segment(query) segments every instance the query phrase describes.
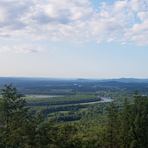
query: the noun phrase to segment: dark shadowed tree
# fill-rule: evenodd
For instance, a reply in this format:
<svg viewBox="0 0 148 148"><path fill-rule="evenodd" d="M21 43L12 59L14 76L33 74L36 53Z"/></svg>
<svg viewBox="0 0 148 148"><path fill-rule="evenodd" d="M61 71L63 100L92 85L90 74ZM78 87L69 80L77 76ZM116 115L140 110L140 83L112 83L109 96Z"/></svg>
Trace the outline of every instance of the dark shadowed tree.
<svg viewBox="0 0 148 148"><path fill-rule="evenodd" d="M24 124L27 120L27 110L25 107L25 103L26 103L24 99L22 99L21 95L17 92L16 88L11 85L5 85L1 92L2 96L1 103L1 113L0 111L1 119L1 128L2 142L5 146L6 147L18 147L23 143L24 139L23 140L24 134Z"/></svg>

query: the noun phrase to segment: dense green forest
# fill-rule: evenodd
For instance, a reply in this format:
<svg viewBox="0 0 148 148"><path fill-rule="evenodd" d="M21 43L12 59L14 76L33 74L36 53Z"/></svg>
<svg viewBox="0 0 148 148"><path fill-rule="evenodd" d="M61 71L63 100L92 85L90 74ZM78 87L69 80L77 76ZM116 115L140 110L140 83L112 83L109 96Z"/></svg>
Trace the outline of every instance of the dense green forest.
<svg viewBox="0 0 148 148"><path fill-rule="evenodd" d="M141 96L136 93L134 95L134 101L130 102L125 98L122 105L113 101L109 103L100 109L100 107L93 108L89 113L86 114L82 120L75 122L59 122L50 118L45 117L42 112L35 112L29 108L26 104L26 100L18 92L14 86L8 85L3 88L1 92L2 96L0 102L0 148L100 148L148 148L148 96Z"/></svg>

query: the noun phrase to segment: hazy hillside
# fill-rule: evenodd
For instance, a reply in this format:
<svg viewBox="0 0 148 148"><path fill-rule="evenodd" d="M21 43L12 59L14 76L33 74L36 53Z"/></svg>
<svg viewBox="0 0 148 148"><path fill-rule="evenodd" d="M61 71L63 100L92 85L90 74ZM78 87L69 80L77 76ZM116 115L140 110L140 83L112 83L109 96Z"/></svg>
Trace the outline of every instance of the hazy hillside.
<svg viewBox="0 0 148 148"><path fill-rule="evenodd" d="M2 87L6 84L12 84L17 87L20 92L27 94L72 94L76 92L95 92L104 89L118 89L124 89L128 91L133 91L138 90L144 92L148 91L148 79L129 79L124 78L120 79L107 79L103 80L91 79L61 79L41 78L16 78L4 77L6 78L1 77L0 80L0 87Z"/></svg>

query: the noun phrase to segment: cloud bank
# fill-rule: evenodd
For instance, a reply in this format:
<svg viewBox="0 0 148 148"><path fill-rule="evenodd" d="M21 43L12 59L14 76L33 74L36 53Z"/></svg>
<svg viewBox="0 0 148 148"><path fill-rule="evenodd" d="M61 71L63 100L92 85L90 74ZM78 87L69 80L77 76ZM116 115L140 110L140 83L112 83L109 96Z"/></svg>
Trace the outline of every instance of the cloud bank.
<svg viewBox="0 0 148 148"><path fill-rule="evenodd" d="M22 0L24 1L16 0L0 0L0 38L27 38L31 40L50 40L48 41L57 40L71 40L85 42L85 41L106 42L114 42L125 43L130 42L135 44L146 45L148 44L148 0L118 0L110 4L102 2L95 8L93 6L91 0L41 0L43 1L35 0Z"/></svg>

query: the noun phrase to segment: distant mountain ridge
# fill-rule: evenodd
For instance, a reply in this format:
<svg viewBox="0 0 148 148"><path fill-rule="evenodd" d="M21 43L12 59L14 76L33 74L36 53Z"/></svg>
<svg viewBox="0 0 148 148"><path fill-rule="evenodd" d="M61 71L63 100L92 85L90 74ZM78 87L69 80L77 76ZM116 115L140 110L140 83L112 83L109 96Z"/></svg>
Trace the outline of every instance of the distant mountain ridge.
<svg viewBox="0 0 148 148"><path fill-rule="evenodd" d="M128 83L148 83L148 79L133 78L132 78L119 78L115 79L77 79L77 81L93 81L106 82L115 82Z"/></svg>
<svg viewBox="0 0 148 148"><path fill-rule="evenodd" d="M38 77L40 78L26 77L0 77L0 85L3 84L11 83L32 82L38 82L42 81L46 82L51 81L69 81L84 82L96 82L94 81L99 82L113 82L128 83L148 83L148 79L131 78L121 78L117 79L119 78L115 79L92 79L78 78L74 78L70 79L69 77L69 79L63 78L46 78Z"/></svg>
<svg viewBox="0 0 148 148"><path fill-rule="evenodd" d="M50 78L29 78L25 77L21 78L13 77L0 77L0 89L6 84L12 84L23 94L33 94L52 95L64 95L62 94L70 95L75 93L76 92L91 92L95 93L98 90L107 90L105 89L112 90L127 90L132 92L136 90L138 90L142 92L148 92L148 79L125 78L115 79L84 79L82 78L74 79Z"/></svg>
<svg viewBox="0 0 148 148"><path fill-rule="evenodd" d="M132 78L121 78L117 79L111 79L106 81L111 81L112 80L113 81L125 83L148 83L148 79L144 79Z"/></svg>

